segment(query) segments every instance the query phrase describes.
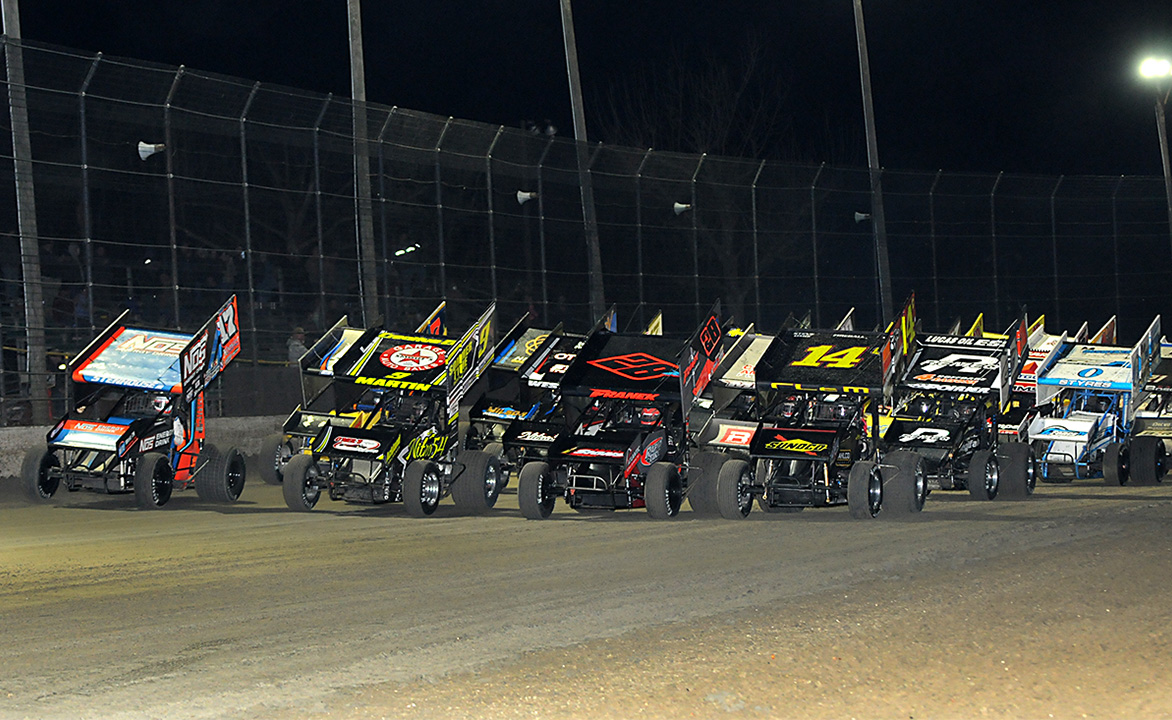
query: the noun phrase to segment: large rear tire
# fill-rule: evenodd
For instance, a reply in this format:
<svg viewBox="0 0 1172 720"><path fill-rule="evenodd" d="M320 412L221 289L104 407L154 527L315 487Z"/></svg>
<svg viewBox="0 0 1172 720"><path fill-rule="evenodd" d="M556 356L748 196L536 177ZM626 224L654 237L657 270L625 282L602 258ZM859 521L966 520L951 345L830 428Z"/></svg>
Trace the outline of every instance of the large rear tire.
<svg viewBox="0 0 1172 720"><path fill-rule="evenodd" d="M880 471L876 463L871 461L859 461L852 466L848 478L847 494L848 498L848 506L851 517L858 520L870 520L875 518L879 515L883 502L883 485Z"/></svg>
<svg viewBox="0 0 1172 720"><path fill-rule="evenodd" d="M1032 495L1036 486L1037 474L1037 464L1029 444L1021 442L1005 442L999 448L999 464L1004 470L1000 475L999 497L1004 499L1023 500Z"/></svg>
<svg viewBox="0 0 1172 720"><path fill-rule="evenodd" d="M924 458L917 452L906 450L899 450L886 454L881 467L881 475L884 487L881 505L886 516L905 516L922 512L927 496L927 482Z"/></svg>
<svg viewBox="0 0 1172 720"><path fill-rule="evenodd" d="M143 510L159 509L170 499L173 488L173 470L167 456L154 452L147 452L139 458L133 482L134 492L137 506Z"/></svg>
<svg viewBox="0 0 1172 720"><path fill-rule="evenodd" d="M484 451L466 451L457 456L456 464L464 469L453 482L451 494L458 510L467 514L483 514L494 506L500 492L500 465L498 456Z"/></svg>
<svg viewBox="0 0 1172 720"><path fill-rule="evenodd" d="M21 474L22 489L29 500L35 503L45 503L51 500L59 486L59 479L52 474L53 469L59 467L60 463L55 454L46 445L42 444L29 449L26 453L22 463Z"/></svg>
<svg viewBox="0 0 1172 720"><path fill-rule="evenodd" d="M417 459L411 462L404 471L403 488L403 502L408 515L421 518L432 515L437 509L442 492L441 471L437 464L428 460Z"/></svg>
<svg viewBox="0 0 1172 720"><path fill-rule="evenodd" d="M719 511L722 518L732 520L738 520L745 519L751 511L753 503L752 484L752 473L747 462L740 459L733 459L725 463L720 472L717 484L717 502Z"/></svg>
<svg viewBox="0 0 1172 720"><path fill-rule="evenodd" d="M552 474L548 463L540 461L531 461L522 466L519 476L518 487L518 504L523 517L533 520L547 519L551 514L556 501L556 497Z"/></svg>
<svg viewBox="0 0 1172 720"><path fill-rule="evenodd" d="M970 497L980 500L993 500L998 494L1000 482L1000 475L997 457L991 450L979 450L973 453L969 465L966 482Z"/></svg>
<svg viewBox="0 0 1172 720"><path fill-rule="evenodd" d="M1102 469L1105 484L1114 487L1125 485L1129 479L1129 449L1125 444L1115 442L1108 445L1104 454Z"/></svg>
<svg viewBox="0 0 1172 720"><path fill-rule="evenodd" d="M209 502L232 503L239 499L244 487L247 472L244 457L237 447L229 447L225 452L207 442L201 450L201 455L208 452L209 458L196 472L194 480L196 491L201 500Z"/></svg>
<svg viewBox="0 0 1172 720"><path fill-rule="evenodd" d="M1132 480L1138 485L1153 485L1161 482L1165 469L1165 463L1166 455L1163 440L1156 437L1143 436L1132 438L1130 456L1130 471Z"/></svg>
<svg viewBox="0 0 1172 720"><path fill-rule="evenodd" d="M294 450L292 442L283 432L269 434L263 439L260 448L258 473L265 484L276 485L282 484L285 468L294 455Z"/></svg>
<svg viewBox="0 0 1172 720"><path fill-rule="evenodd" d="M320 497L320 489L316 486L320 471L311 455L300 454L292 457L285 467L282 485L282 493L287 506L292 510L302 512L308 512L314 508Z"/></svg>
<svg viewBox="0 0 1172 720"><path fill-rule="evenodd" d="M695 461L689 465L687 478L688 482L687 493L687 498L694 514L704 516L713 516L719 513L716 496L719 473L728 459L724 453L718 452L705 452L697 455Z"/></svg>
<svg viewBox="0 0 1172 720"><path fill-rule="evenodd" d="M674 464L666 462L656 462L648 469L644 491L644 500L648 515L654 519L669 519L678 515L683 499L683 485L677 468Z"/></svg>

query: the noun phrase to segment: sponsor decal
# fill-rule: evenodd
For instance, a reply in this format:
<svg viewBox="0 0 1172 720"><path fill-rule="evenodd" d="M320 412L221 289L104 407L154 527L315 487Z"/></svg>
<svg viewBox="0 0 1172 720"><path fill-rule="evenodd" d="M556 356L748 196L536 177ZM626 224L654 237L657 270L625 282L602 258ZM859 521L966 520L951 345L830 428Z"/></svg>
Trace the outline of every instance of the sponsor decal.
<svg viewBox="0 0 1172 720"><path fill-rule="evenodd" d="M436 346L416 343L395 346L383 352L379 357L381 364L393 370L409 372L419 372L429 370L443 365L445 361L445 349Z"/></svg>
<svg viewBox="0 0 1172 720"><path fill-rule="evenodd" d="M577 457L600 458L620 458L624 457L624 452L617 450L611 450L592 448L574 448L566 453L566 455Z"/></svg>
<svg viewBox="0 0 1172 720"><path fill-rule="evenodd" d="M799 438L789 439L782 436L778 435L776 439L766 444L766 448L770 450L781 450L791 452L797 452L811 455L826 451L829 446L824 443L814 443Z"/></svg>
<svg viewBox="0 0 1172 720"><path fill-rule="evenodd" d="M508 408L496 406L488 406L483 412L483 416L501 419L518 419L526 417L527 413L513 408Z"/></svg>
<svg viewBox="0 0 1172 720"><path fill-rule="evenodd" d="M138 440L135 436L122 441L118 445L117 452L119 457L124 457L128 454L130 450Z"/></svg>
<svg viewBox="0 0 1172 720"><path fill-rule="evenodd" d="M719 322L715 316L709 316L705 324L700 333L699 338L703 354L711 358L715 356L715 351L719 346L721 340L722 334Z"/></svg>
<svg viewBox="0 0 1172 720"><path fill-rule="evenodd" d="M755 364L744 364L741 368L736 374L739 377L747 377L751 378L755 377Z"/></svg>
<svg viewBox="0 0 1172 720"><path fill-rule="evenodd" d="M622 391L616 391L604 389L593 389L588 397L595 398L620 399L650 401L654 400L660 395L657 393L646 393Z"/></svg>
<svg viewBox="0 0 1172 720"><path fill-rule="evenodd" d="M67 424L67 429L74 431L114 435L120 435L127 430L126 426L115 425L111 424L87 422L76 422L71 424Z"/></svg>
<svg viewBox="0 0 1172 720"><path fill-rule="evenodd" d="M375 454L379 451L381 444L378 440L367 438L361 438L340 436L335 438L332 444L333 448L337 450L346 452Z"/></svg>
<svg viewBox="0 0 1172 720"><path fill-rule="evenodd" d="M413 439L409 444L406 451L406 462L416 459L429 459L442 455L446 449L451 437L447 435L430 434Z"/></svg>
<svg viewBox="0 0 1172 720"><path fill-rule="evenodd" d="M517 441L524 442L534 442L551 443L556 439L555 436L545 433L537 431L526 430L521 432L517 437Z"/></svg>
<svg viewBox="0 0 1172 720"><path fill-rule="evenodd" d="M163 447L171 442L172 434L171 430L167 430L150 437L143 439L140 446L140 452L146 452L153 449Z"/></svg>
<svg viewBox="0 0 1172 720"><path fill-rule="evenodd" d="M206 368L207 358L208 333L204 332L199 339L190 344L190 348L181 356L181 376L186 395L188 389L193 393L197 391L192 385L194 379Z"/></svg>
<svg viewBox="0 0 1172 720"><path fill-rule="evenodd" d="M1086 435L1086 432L1082 431L1074 430L1058 426L1046 427L1038 434L1045 436L1076 437Z"/></svg>
<svg viewBox="0 0 1172 720"><path fill-rule="evenodd" d="M850 386L821 386L813 384L778 382L774 382L769 384L771 389L792 389L802 391L857 394L870 394L870 389L866 387Z"/></svg>
<svg viewBox="0 0 1172 720"><path fill-rule="evenodd" d="M548 338L548 333L533 338L526 342L525 347L526 353L526 357L536 352L544 341ZM524 361L525 357L519 357L513 360L517 365Z"/></svg>
<svg viewBox="0 0 1172 720"><path fill-rule="evenodd" d="M942 443L947 441L950 438L951 432L945 429L920 427L909 433L902 434L897 441L901 443L914 443L916 442L929 444Z"/></svg>
<svg viewBox="0 0 1172 720"><path fill-rule="evenodd" d="M165 355L174 357L180 354L188 341L184 339L179 339L164 337L154 337L146 335L135 335L118 346L118 351L128 352Z"/></svg>
<svg viewBox="0 0 1172 720"><path fill-rule="evenodd" d="M1004 344L1004 340L999 338L991 338L943 335L928 335L923 340L924 344L929 344L951 346L976 347L996 349L1000 349Z"/></svg>
<svg viewBox="0 0 1172 720"><path fill-rule="evenodd" d="M755 429L741 427L725 426L721 428L720 434L714 442L718 444L748 447L755 433Z"/></svg>
<svg viewBox="0 0 1172 720"><path fill-rule="evenodd" d="M656 462L662 457L665 444L665 438L660 435L651 441L644 450L642 454L641 463L646 466L650 466Z"/></svg>
<svg viewBox="0 0 1172 720"><path fill-rule="evenodd" d="M389 378L374 378L359 376L354 379L355 383L361 385L396 388L411 390L427 391L432 388L432 384L411 382Z"/></svg>
<svg viewBox="0 0 1172 720"><path fill-rule="evenodd" d="M998 360L992 357L967 355L953 353L942 358L924 361L919 368L930 373L947 368L954 372L976 374L998 369Z"/></svg>
<svg viewBox="0 0 1172 720"><path fill-rule="evenodd" d="M656 357L647 353L640 352L588 361L591 365L628 379L639 381L653 380L658 378L679 375L679 370L675 364Z"/></svg>
<svg viewBox="0 0 1172 720"><path fill-rule="evenodd" d="M966 377L929 373L925 373L914 376L914 379L921 382L937 382L949 385L963 385L967 386L978 385L980 382L980 378Z"/></svg>

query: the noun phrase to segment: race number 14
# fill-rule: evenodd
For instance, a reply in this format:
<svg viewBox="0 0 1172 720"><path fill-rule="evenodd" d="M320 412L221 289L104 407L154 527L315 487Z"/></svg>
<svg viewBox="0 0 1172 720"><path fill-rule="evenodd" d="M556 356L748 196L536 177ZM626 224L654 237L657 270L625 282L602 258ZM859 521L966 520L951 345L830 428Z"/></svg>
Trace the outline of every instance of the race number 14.
<svg viewBox="0 0 1172 720"><path fill-rule="evenodd" d="M865 346L852 347L834 352L834 345L819 345L808 348L805 357L790 364L794 366L848 369L856 367L862 361L864 353L869 349Z"/></svg>

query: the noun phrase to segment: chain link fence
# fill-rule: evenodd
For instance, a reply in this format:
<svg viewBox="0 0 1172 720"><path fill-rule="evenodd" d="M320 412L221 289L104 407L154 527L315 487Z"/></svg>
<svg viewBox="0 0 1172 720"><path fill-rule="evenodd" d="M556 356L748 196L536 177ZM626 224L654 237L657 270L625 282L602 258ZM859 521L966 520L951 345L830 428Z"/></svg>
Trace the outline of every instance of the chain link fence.
<svg viewBox="0 0 1172 720"><path fill-rule="evenodd" d="M355 148L354 108L348 100L185 69L9 40L22 51L33 164L49 375L55 414L64 410L66 381L56 369L126 307L141 325L196 330L230 292L239 295L246 349L238 361L256 368L285 366L294 328L303 328L310 340L346 313L356 325L381 316L393 327L411 327L441 299L447 299L449 324L460 329L494 299L505 324L529 310L542 322L589 327L587 262L576 146L568 139L372 104L365 106L366 145ZM641 325L662 308L668 332L687 333L716 297L738 321L774 331L789 313L811 312L817 324L833 324L852 306L865 325L879 322L873 242L867 169L744 160L591 144L588 153L597 212L607 302L618 304L623 325ZM1122 339L1137 335L1166 303L1172 283L1172 248L1160 177L1047 177L887 170L882 175L895 302L914 290L925 327L938 329L983 311L991 327L1007 326L1023 305L1057 331L1119 315ZM0 343L3 347L2 423L27 422L29 375L24 364L26 327L10 114L3 113L6 140L0 146ZM355 194L355 154L369 154L378 307L364 307ZM262 396L289 394L253 391L250 410Z"/></svg>

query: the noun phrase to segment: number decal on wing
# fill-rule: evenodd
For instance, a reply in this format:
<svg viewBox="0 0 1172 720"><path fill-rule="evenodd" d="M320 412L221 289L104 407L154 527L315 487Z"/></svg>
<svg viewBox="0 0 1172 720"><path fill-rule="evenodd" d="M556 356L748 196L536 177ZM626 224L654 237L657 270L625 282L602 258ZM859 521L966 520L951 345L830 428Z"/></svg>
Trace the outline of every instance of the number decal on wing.
<svg viewBox="0 0 1172 720"><path fill-rule="evenodd" d="M859 365L863 361L863 356L867 350L867 346L850 347L839 351L834 351L834 345L819 345L808 348L805 357L790 364L794 366L850 369Z"/></svg>

